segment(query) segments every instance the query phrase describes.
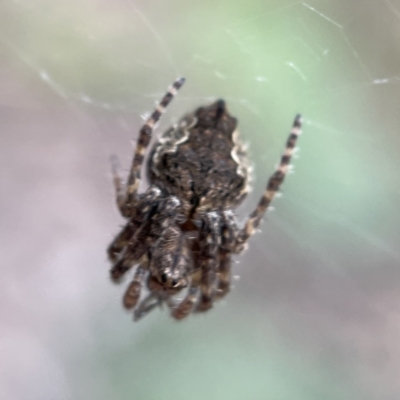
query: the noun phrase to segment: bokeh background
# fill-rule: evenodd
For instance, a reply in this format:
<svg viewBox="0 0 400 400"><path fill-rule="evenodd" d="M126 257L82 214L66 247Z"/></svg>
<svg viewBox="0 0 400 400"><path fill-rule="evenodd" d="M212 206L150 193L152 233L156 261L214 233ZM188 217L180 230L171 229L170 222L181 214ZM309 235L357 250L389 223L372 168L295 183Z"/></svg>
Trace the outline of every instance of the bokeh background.
<svg viewBox="0 0 400 400"><path fill-rule="evenodd" d="M400 0L264 0L260 1L106 0L3 0L0 5L0 253L1 265L0 398L9 400L120 399L228 400L400 399L400 288L399 211L400 189ZM239 118L242 136L248 144L254 168L254 190L238 211L240 221L253 209L281 152L294 115L301 111L306 119L298 158L294 160L294 172L284 184L283 192L245 254L237 258L233 291L210 312L178 323L170 319L166 310L156 311L136 324L119 303L125 287L110 284L105 249L123 222L114 205L108 157L117 153L128 169L135 137L145 116L175 78L183 74L188 80L159 126L160 131L186 111L220 97L227 99L230 111Z"/></svg>

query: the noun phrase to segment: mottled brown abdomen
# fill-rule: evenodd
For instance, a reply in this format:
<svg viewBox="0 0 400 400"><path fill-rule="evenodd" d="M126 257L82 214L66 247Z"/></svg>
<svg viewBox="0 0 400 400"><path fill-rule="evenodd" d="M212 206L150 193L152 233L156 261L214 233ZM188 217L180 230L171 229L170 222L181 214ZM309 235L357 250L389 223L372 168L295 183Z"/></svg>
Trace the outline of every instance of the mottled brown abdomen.
<svg viewBox="0 0 400 400"><path fill-rule="evenodd" d="M237 138L236 119L230 116L225 109L216 121L216 117L206 120L216 107L217 102L206 108L199 108L195 113L185 116L178 125L167 130L155 145L150 156L148 170L151 183L156 185L167 193L172 194L190 203L195 209L199 204L209 210L215 209L228 208L238 204L245 196L247 192L248 175L247 160L243 149Z"/></svg>

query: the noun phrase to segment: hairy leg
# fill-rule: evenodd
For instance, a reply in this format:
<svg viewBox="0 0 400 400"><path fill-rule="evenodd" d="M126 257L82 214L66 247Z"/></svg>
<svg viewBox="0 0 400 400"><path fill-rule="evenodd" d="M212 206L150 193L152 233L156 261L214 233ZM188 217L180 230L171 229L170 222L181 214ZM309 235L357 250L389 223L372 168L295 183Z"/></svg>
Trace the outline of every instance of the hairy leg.
<svg viewBox="0 0 400 400"><path fill-rule="evenodd" d="M112 263L116 263L120 257L121 253L128 245L130 240L134 234L137 228L139 228L140 224L135 224L131 221L124 226L119 234L115 238L109 246L107 250L108 258Z"/></svg>
<svg viewBox="0 0 400 400"><path fill-rule="evenodd" d="M128 287L123 298L123 304L126 309L131 309L135 307L140 297L141 292L142 284L147 272L148 260L146 259L139 265L135 272L134 278Z"/></svg>
<svg viewBox="0 0 400 400"><path fill-rule="evenodd" d="M231 249L235 247L238 230L232 211L225 211L220 214L215 212L206 214L199 217L202 221L202 226L199 235L199 251L195 259L195 271L192 276L192 281L186 296L178 306L174 307L172 312L172 316L179 320L187 317L196 307L195 311L205 311L211 308L214 298L220 298L226 295L230 290L231 260L230 254Z"/></svg>
<svg viewBox="0 0 400 400"><path fill-rule="evenodd" d="M188 292L186 296L177 306L173 307L169 306L173 309L171 314L175 319L180 320L188 316L192 311L198 299L199 289L200 284L201 280L201 270L199 269L193 273L190 288L189 286Z"/></svg>
<svg viewBox="0 0 400 400"><path fill-rule="evenodd" d="M114 264L110 271L112 280L118 281L122 276L126 272L142 257L146 250L148 245L151 244L154 239L150 234L153 222L152 220L161 200L161 193L159 189L151 185L146 192L140 195L138 206L133 215L128 223L117 236L108 248L108 254L110 259Z"/></svg>
<svg viewBox="0 0 400 400"><path fill-rule="evenodd" d="M264 193L258 204L256 209L251 213L243 229L239 232L237 240L235 252L239 252L243 249L244 245L259 225L261 220L280 187L289 169L290 162L298 137L301 132L302 120L300 115L296 115L291 131L287 140L286 147L276 170L270 178Z"/></svg>
<svg viewBox="0 0 400 400"><path fill-rule="evenodd" d="M137 264L139 259L144 255L146 251L146 247L144 242L141 237L129 243L129 246L125 248L125 250L120 258L113 266L110 271L111 278L114 282L118 283L123 275L129 270L136 264Z"/></svg>
<svg viewBox="0 0 400 400"><path fill-rule="evenodd" d="M122 215L126 217L131 216L132 211L135 207L137 200L137 192L141 178L141 171L146 151L150 143L154 127L177 92L184 83L185 79L183 78L179 78L173 83L156 108L147 120L140 130L138 139L125 191L123 186L119 171L119 164L118 159L114 156L111 160L114 186L116 194L116 198L117 204Z"/></svg>

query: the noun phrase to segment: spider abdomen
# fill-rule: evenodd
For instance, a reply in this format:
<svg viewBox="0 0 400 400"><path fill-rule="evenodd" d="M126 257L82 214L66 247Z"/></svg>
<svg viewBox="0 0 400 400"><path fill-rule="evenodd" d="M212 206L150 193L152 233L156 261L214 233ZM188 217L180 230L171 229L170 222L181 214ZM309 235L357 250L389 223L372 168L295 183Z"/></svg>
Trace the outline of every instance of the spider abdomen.
<svg viewBox="0 0 400 400"><path fill-rule="evenodd" d="M236 205L244 198L247 191L248 176L247 159L241 144L237 138L236 119L228 114L224 103L220 100L207 107L198 108L194 113L184 116L177 125L167 130L155 144L150 156L148 168L150 181L168 193L174 195L196 207L200 204L208 209L221 208L229 208Z"/></svg>

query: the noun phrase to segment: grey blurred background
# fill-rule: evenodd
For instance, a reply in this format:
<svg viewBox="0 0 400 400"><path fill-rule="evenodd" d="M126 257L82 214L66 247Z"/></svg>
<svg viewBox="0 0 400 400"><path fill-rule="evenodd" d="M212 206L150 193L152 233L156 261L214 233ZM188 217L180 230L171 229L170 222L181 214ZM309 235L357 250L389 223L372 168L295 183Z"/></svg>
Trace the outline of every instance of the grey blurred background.
<svg viewBox="0 0 400 400"><path fill-rule="evenodd" d="M266 399L400 399L400 252L399 248L400 0L227 1L137 0L3 1L0 5L0 163L1 267L0 398L13 400L116 399ZM234 290L209 313L194 316L178 324L163 309L134 324L119 302L125 287L110 284L105 249L123 222L114 205L108 157L117 153L127 169L143 115L150 112L169 84L179 75L187 76L186 84L160 124L159 131L196 106L221 97L227 100L230 111L239 118L242 138L248 143L255 174L252 193L238 211L241 221L253 209L280 154L295 113L302 112L305 118L300 154L278 200L245 254L237 258Z"/></svg>

